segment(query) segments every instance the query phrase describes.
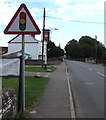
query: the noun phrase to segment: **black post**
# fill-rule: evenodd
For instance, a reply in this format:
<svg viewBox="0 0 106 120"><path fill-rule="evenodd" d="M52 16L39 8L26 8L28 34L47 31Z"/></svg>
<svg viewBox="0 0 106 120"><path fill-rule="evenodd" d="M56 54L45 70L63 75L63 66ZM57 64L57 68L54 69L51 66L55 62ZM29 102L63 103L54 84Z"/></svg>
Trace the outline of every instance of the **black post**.
<svg viewBox="0 0 106 120"><path fill-rule="evenodd" d="M19 81L18 94L18 112L22 112L22 93L21 95L22 92L22 88L21 90L22 86L22 80L21 82L22 77L22 56L20 56L20 66L19 77Z"/></svg>
<svg viewBox="0 0 106 120"><path fill-rule="evenodd" d="M44 57L43 59L44 51L44 38L45 26L45 7L44 9L43 22L43 33L42 46L42 67L43 69L44 61Z"/></svg>
<svg viewBox="0 0 106 120"><path fill-rule="evenodd" d="M47 69L47 64L44 64L44 69Z"/></svg>
<svg viewBox="0 0 106 120"><path fill-rule="evenodd" d="M96 63L97 65L97 35L95 35L95 49L96 53L95 57Z"/></svg>

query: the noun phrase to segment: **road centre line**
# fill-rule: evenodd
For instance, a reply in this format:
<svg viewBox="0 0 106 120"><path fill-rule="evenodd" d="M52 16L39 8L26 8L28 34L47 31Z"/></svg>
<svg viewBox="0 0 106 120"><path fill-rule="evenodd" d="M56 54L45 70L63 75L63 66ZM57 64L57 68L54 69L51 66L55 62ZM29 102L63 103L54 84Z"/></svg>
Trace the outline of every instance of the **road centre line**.
<svg viewBox="0 0 106 120"><path fill-rule="evenodd" d="M104 77L106 77L106 75L103 74L99 72L96 73Z"/></svg>
<svg viewBox="0 0 106 120"><path fill-rule="evenodd" d="M106 77L106 75L103 74L99 72L95 72L98 74L104 77ZM88 69L92 71L94 69L89 68Z"/></svg>
<svg viewBox="0 0 106 120"><path fill-rule="evenodd" d="M92 69L93 68L88 68L88 70L92 71L96 71L95 72L100 75L104 77L106 77L106 75L101 73L101 72L96 72L97 71L98 71L98 70L94 68ZM79 64L81 65L79 66L86 67L87 67L87 66Z"/></svg>

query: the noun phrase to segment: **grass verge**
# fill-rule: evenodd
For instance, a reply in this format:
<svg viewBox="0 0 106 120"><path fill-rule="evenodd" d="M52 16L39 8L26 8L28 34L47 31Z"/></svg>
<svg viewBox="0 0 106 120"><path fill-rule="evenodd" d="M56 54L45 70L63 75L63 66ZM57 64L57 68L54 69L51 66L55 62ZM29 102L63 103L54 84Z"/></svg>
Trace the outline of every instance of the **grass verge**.
<svg viewBox="0 0 106 120"><path fill-rule="evenodd" d="M25 67L25 71L38 72L47 72L48 70L48 69L52 72L56 70L56 67L47 67L47 69L45 69L41 67Z"/></svg>
<svg viewBox="0 0 106 120"><path fill-rule="evenodd" d="M26 76L25 79L25 100L26 112L30 111L30 110L33 106L34 105L38 102L41 96L43 95L45 87L49 80L49 78L43 78L45 77L38 78L30 76ZM16 77L11 78L13 77L7 78L8 77L3 77L2 80L2 84L3 88L13 88L16 92L17 97L18 95L18 89L19 79L20 78Z"/></svg>

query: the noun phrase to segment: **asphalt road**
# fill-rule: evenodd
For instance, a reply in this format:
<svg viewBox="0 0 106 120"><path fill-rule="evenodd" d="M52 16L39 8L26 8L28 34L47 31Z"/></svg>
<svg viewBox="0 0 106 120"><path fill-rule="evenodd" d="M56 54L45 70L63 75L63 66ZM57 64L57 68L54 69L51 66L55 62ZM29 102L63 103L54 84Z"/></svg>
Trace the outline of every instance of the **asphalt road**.
<svg viewBox="0 0 106 120"><path fill-rule="evenodd" d="M73 95L75 107L76 115L77 118L104 118L104 79L106 76L104 74L104 67L101 65L91 64L82 62L74 61L67 60L66 63L67 63L68 71L70 75L70 79Z"/></svg>

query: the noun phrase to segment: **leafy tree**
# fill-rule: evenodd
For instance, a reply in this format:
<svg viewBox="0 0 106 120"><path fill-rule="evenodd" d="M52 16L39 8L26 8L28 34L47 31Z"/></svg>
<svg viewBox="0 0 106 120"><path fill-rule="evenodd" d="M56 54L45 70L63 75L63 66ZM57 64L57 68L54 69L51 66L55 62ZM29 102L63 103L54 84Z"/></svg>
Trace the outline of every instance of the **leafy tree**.
<svg viewBox="0 0 106 120"><path fill-rule="evenodd" d="M55 43L51 41L48 41L47 48L48 46L48 50L52 49L57 46L55 44Z"/></svg>
<svg viewBox="0 0 106 120"><path fill-rule="evenodd" d="M105 52L105 48L100 42L97 46L97 57L98 59L102 58L102 57Z"/></svg>
<svg viewBox="0 0 106 120"><path fill-rule="evenodd" d="M69 41L67 45L74 43L77 43L77 40L73 39Z"/></svg>
<svg viewBox="0 0 106 120"><path fill-rule="evenodd" d="M106 60L106 48L102 56L102 59Z"/></svg>
<svg viewBox="0 0 106 120"><path fill-rule="evenodd" d="M57 47L54 42L50 41L49 40L47 47L48 50L47 51L48 58L54 58L52 57L58 58L65 55L64 54L63 48L62 50L60 46Z"/></svg>
<svg viewBox="0 0 106 120"><path fill-rule="evenodd" d="M96 41L97 40L88 36L83 36L79 39L79 43L82 44L86 44L93 47L94 46L95 46Z"/></svg>
<svg viewBox="0 0 106 120"><path fill-rule="evenodd" d="M105 48L103 45L104 44L102 44L98 41L95 39L88 36L83 36L79 39L79 43L83 46L85 47L82 47L82 49L84 56L82 57L86 58L93 57L91 58L96 58L96 54L98 55L97 56L97 58L101 58L104 52ZM97 48L97 54L96 51L96 50Z"/></svg>
<svg viewBox="0 0 106 120"><path fill-rule="evenodd" d="M56 47L54 42L50 41L48 41L47 48L47 54L48 58L52 57L53 55L53 49Z"/></svg>
<svg viewBox="0 0 106 120"><path fill-rule="evenodd" d="M77 58L81 57L81 46L80 45L77 41L73 39L74 40L69 41L65 48L66 54L66 56L73 58Z"/></svg>

